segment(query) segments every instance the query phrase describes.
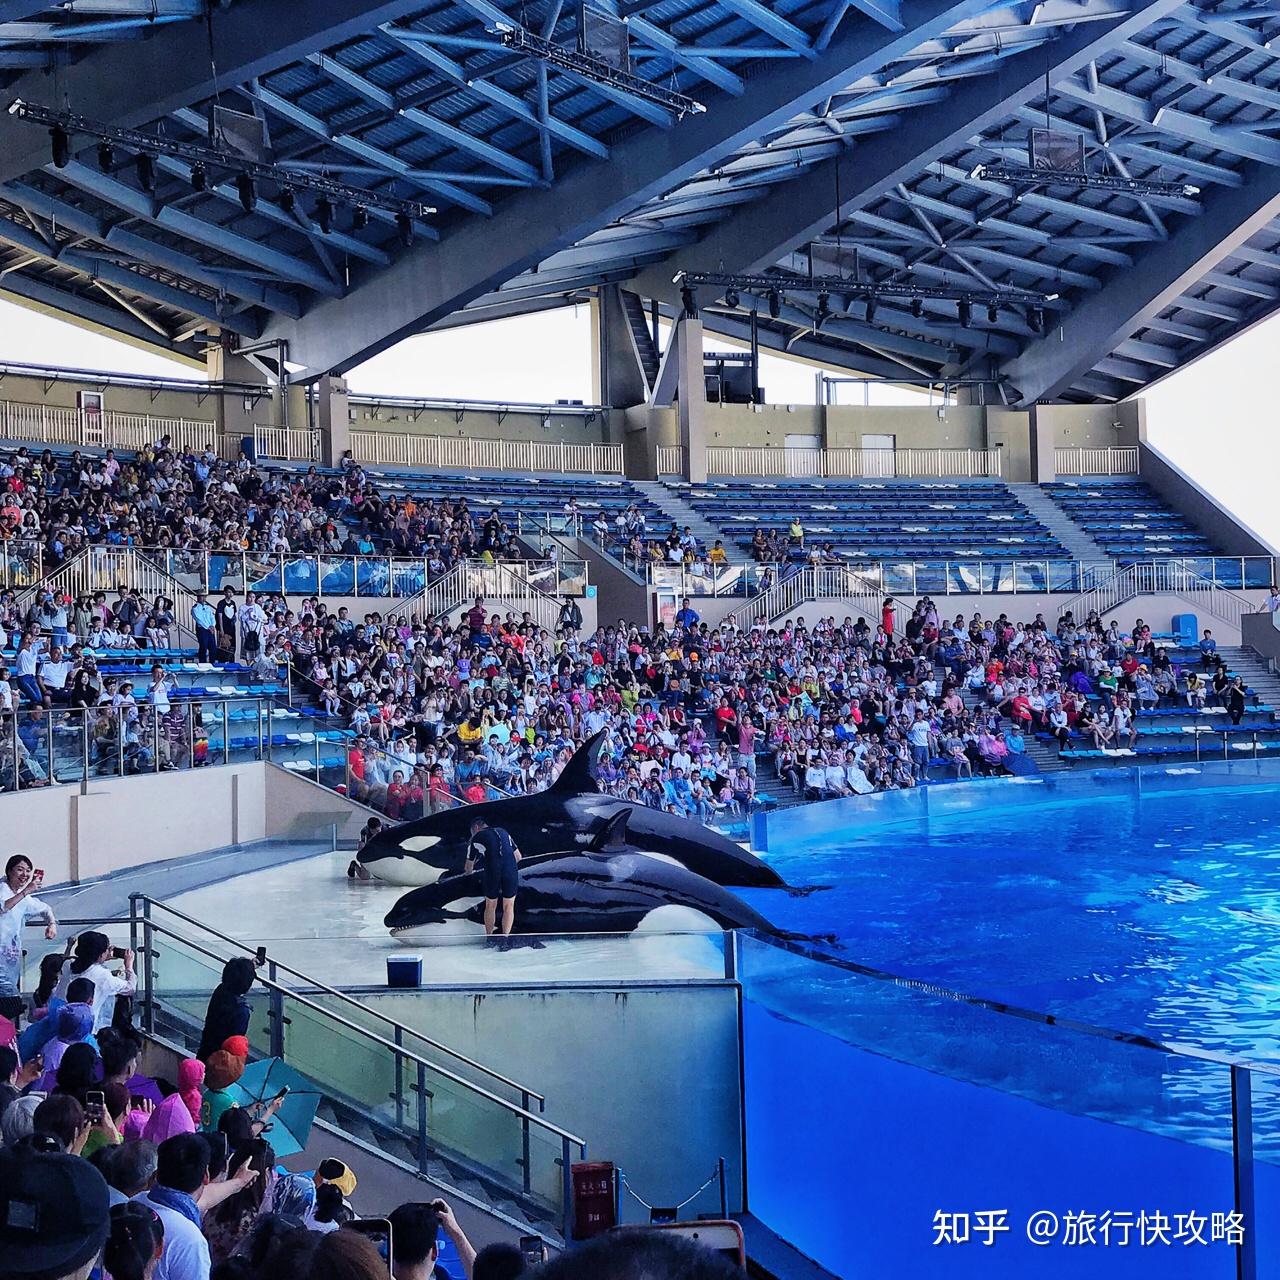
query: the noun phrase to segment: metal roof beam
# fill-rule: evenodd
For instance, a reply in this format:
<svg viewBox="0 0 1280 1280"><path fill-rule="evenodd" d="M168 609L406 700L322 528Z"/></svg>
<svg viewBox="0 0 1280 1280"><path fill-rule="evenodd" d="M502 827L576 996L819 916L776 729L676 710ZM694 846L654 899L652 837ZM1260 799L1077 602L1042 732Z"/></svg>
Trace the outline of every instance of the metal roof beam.
<svg viewBox="0 0 1280 1280"><path fill-rule="evenodd" d="M157 206L149 194L73 160L62 169L49 169L58 180L88 193L133 217L165 229L183 238L238 259L282 280L304 286L324 295L339 296L342 290L322 272L292 255L195 216L170 204Z"/></svg>
<svg viewBox="0 0 1280 1280"><path fill-rule="evenodd" d="M755 28L763 32L783 46L797 51L808 57L816 56L816 52L808 35L784 17L758 0L718 0L722 7L734 13Z"/></svg>
<svg viewBox="0 0 1280 1280"><path fill-rule="evenodd" d="M542 133L551 135L587 154L606 160L609 153L606 145L583 131L557 118L549 110L544 121L536 109L514 94L484 78L472 78L462 65L428 42L417 39L418 32L385 23L379 30L403 49L455 83L470 90L521 122ZM325 71L336 62L329 55L311 55L311 61ZM346 68L337 63L344 73Z"/></svg>
<svg viewBox="0 0 1280 1280"><path fill-rule="evenodd" d="M842 216L871 205L901 183L912 180L941 157L965 145L974 134L996 126L1011 110L1043 93L1046 55L1052 79L1072 74L1103 49L1150 22L1152 16L1176 8L1180 0L1153 0L1121 18L1085 23L1036 51L1012 55L1003 63L1000 74L958 82L945 99L905 113L898 129L859 141L848 154L815 166L724 220L693 250L647 271L635 288L645 296L667 297L675 269L760 271L835 225L835 198L838 173ZM1051 241L1051 237L1029 233L1029 237Z"/></svg>
<svg viewBox="0 0 1280 1280"><path fill-rule="evenodd" d="M669 131L640 130L613 145L609 162L585 158L563 175L552 189L523 191L505 201L490 222L464 221L436 246L421 245L405 254L389 269L358 283L340 304L320 303L296 324L281 322L270 327L268 336L289 338L292 357L307 366L305 373L347 369L528 269L549 254L569 246L668 191L782 123L898 57L918 43L982 8L981 0L905 0L906 33L893 33L867 21L846 21L828 49L812 59L764 64L752 80L751 92L738 97L717 96L706 113L689 117Z"/></svg>
<svg viewBox="0 0 1280 1280"><path fill-rule="evenodd" d="M1018 390L1021 405L1060 397L1125 340L1144 327L1159 328L1159 313L1173 306L1207 305L1191 303L1183 296L1242 244L1280 214L1280 169L1253 165L1241 189L1214 188L1205 195L1203 214L1180 225L1178 234L1136 253L1133 267L1113 275L1103 290L1086 298L1048 334L1029 344L1018 357L1004 364L1003 371Z"/></svg>
<svg viewBox="0 0 1280 1280"><path fill-rule="evenodd" d="M38 102L71 102L79 112L114 125L139 128L189 105L293 63L310 52L346 41L421 8L421 0L386 0L371 4L364 0L239 0L216 17L216 79L210 65L208 35L203 23L183 22L156 31L152 38L99 49L60 70L56 89L42 72L30 72L8 87L8 95ZM0 115L0 183L43 166L48 157L48 134L5 113Z"/></svg>
<svg viewBox="0 0 1280 1280"><path fill-rule="evenodd" d="M167 270L225 292L230 296L275 312L296 317L302 313L296 297L282 289L202 262L181 251L157 243L117 225L113 225L70 203L18 182L4 188L3 198L29 212L55 220L63 227L95 240L127 257Z"/></svg>

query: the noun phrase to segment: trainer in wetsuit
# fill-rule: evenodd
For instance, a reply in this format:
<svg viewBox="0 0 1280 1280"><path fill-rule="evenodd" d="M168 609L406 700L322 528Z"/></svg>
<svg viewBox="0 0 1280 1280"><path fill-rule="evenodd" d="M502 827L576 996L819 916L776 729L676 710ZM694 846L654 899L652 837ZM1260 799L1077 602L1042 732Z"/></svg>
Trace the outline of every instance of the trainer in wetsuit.
<svg viewBox="0 0 1280 1280"><path fill-rule="evenodd" d="M483 818L475 818L471 824L471 840L464 869L469 873L479 861L482 870L485 900L484 922L487 935L493 935L497 925L497 910L500 899L502 904L501 934L510 935L513 927L516 895L518 891L518 864L521 854L510 834L502 827L489 827Z"/></svg>

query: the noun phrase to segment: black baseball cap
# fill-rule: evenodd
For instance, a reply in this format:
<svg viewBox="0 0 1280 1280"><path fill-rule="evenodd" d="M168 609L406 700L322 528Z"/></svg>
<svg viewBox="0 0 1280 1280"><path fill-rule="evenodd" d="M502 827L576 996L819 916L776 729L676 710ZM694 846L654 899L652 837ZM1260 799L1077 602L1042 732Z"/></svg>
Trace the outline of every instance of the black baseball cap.
<svg viewBox="0 0 1280 1280"><path fill-rule="evenodd" d="M101 1173L86 1160L72 1155L0 1151L0 1280L56 1280L85 1266L99 1255L110 1233L108 1187Z"/></svg>

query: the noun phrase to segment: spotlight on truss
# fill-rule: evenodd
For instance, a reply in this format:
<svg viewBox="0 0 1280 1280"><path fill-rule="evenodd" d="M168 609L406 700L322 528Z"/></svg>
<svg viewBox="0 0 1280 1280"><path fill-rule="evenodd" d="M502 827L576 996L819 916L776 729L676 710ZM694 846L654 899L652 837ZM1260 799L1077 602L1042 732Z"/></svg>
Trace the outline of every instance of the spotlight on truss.
<svg viewBox="0 0 1280 1280"><path fill-rule="evenodd" d="M503 45L511 50L529 55L558 69L658 105L678 117L706 112L704 104L684 94L663 88L589 53L559 46L521 27L499 23L490 29L499 36Z"/></svg>
<svg viewBox="0 0 1280 1280"><path fill-rule="evenodd" d="M8 115L49 128L52 137L55 164L60 154L71 155L71 140L74 135L85 135L98 142L100 167L103 155L113 149L132 153L140 187L149 192L155 192L156 157L174 157L191 166L193 188L204 191L201 181L212 186L212 175L219 172L235 184L240 201L248 208L250 189L264 182L280 188L306 189L333 205L373 206L395 215L406 214L410 219L421 218L436 212L432 206L382 193L352 187L323 175L295 171L248 159L239 154L103 123L69 111L56 111L18 98L9 104Z"/></svg>
<svg viewBox="0 0 1280 1280"><path fill-rule="evenodd" d="M1029 187L1054 186L1096 190L1138 198L1152 196L1191 198L1198 196L1201 189L1197 186L1185 183L1126 178L1108 174L1093 174L1073 169L1035 168L1015 166L978 164L970 172L970 177L981 180L1002 182Z"/></svg>

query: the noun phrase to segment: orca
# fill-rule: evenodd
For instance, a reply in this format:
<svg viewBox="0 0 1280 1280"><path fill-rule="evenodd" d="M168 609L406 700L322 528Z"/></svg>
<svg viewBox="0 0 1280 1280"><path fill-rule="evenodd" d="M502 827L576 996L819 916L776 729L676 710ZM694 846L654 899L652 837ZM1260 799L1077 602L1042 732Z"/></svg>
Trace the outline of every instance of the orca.
<svg viewBox="0 0 1280 1280"><path fill-rule="evenodd" d="M629 842L646 852L668 855L696 874L722 886L777 887L785 883L774 869L723 835L694 821L650 809L602 793L596 779L596 763L604 731L591 736L575 753L556 782L544 792L457 807L387 829L365 845L356 858L374 876L389 883L406 886L431 885L445 875L462 873L470 840L470 825L477 817L508 830L528 862L552 854L574 854L590 849L620 813L629 812L627 826Z"/></svg>
<svg viewBox="0 0 1280 1280"><path fill-rule="evenodd" d="M681 923L692 923L703 917L722 929L748 928L773 933L771 923L724 888L666 858L631 850L620 853L587 853L544 858L531 866L521 865L519 890L515 903L514 933L520 935L634 933L651 914L679 907L698 916L681 915ZM482 872L475 871L445 877L433 884L417 888L402 896L384 918L386 927L397 937L422 930L424 941L434 935L474 931L483 924Z"/></svg>

